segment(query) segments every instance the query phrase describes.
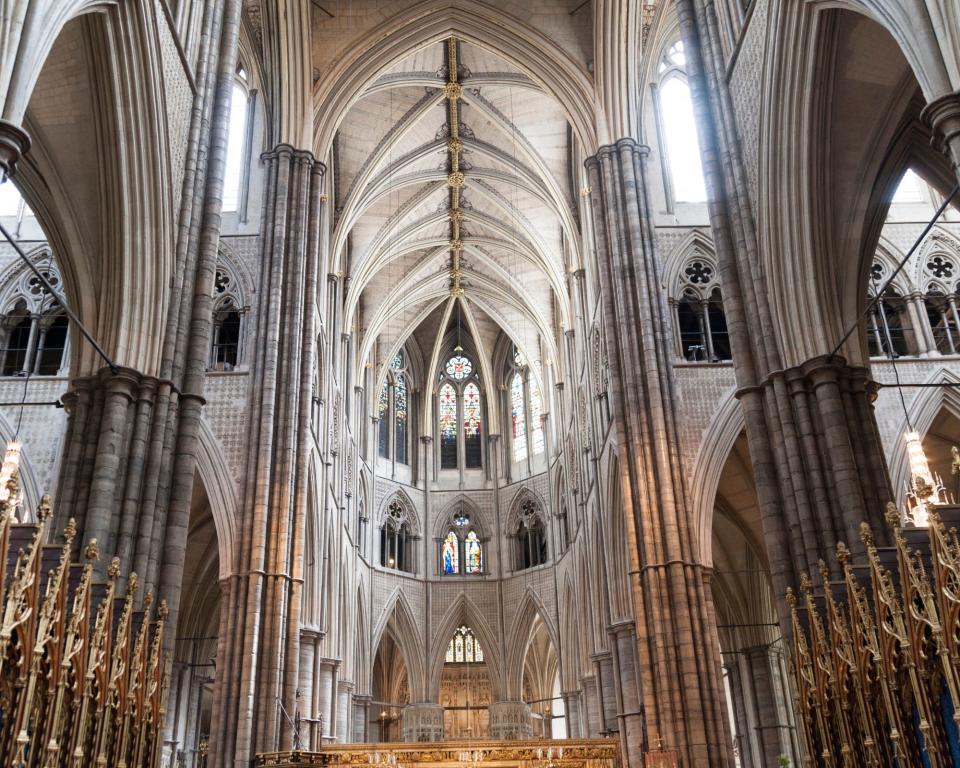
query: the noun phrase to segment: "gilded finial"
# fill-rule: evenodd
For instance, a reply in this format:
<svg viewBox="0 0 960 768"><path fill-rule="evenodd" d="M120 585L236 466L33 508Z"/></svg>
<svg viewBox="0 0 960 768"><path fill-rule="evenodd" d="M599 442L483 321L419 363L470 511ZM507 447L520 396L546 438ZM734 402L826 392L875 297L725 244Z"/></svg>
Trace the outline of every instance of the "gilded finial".
<svg viewBox="0 0 960 768"><path fill-rule="evenodd" d="M88 543L84 551L84 558L90 563L99 559L99 547L97 539L95 538Z"/></svg>
<svg viewBox="0 0 960 768"><path fill-rule="evenodd" d="M836 546L836 557L841 566L845 567L850 558L850 552L849 550L843 541L839 541Z"/></svg>
<svg viewBox="0 0 960 768"><path fill-rule="evenodd" d="M67 523L64 530L64 537L67 544L71 544L75 537L77 529L75 518L70 518Z"/></svg>
<svg viewBox="0 0 960 768"><path fill-rule="evenodd" d="M860 537L865 547L870 548L873 546L873 541L872 532L869 525L865 522L861 522L860 527Z"/></svg>
<svg viewBox="0 0 960 768"><path fill-rule="evenodd" d="M786 598L789 606L792 609L796 607L796 596L792 587L787 587L786 594Z"/></svg>
<svg viewBox="0 0 960 768"><path fill-rule="evenodd" d="M50 516L51 512L50 496L44 494L37 509L37 520L42 522ZM11 497L13 497L13 493L11 493ZM10 481L13 481L12 476Z"/></svg>
<svg viewBox="0 0 960 768"><path fill-rule="evenodd" d="M804 572L800 574L800 588L802 593L809 594L812 590L813 585L811 579L808 573Z"/></svg>
<svg viewBox="0 0 960 768"><path fill-rule="evenodd" d="M152 591L148 591L144 597L144 610L148 610L152 606L153 600L153 595Z"/></svg>
<svg viewBox="0 0 960 768"><path fill-rule="evenodd" d="M132 572L129 577L127 588L128 595L135 593L139 586L137 573Z"/></svg>
<svg viewBox="0 0 960 768"><path fill-rule="evenodd" d="M165 620L169 613L168 605L166 600L162 599L159 604L157 614L159 620Z"/></svg>
<svg viewBox="0 0 960 768"><path fill-rule="evenodd" d="M885 510L885 518L889 525L893 527L899 527L900 521L901 519L899 511L893 502L887 502Z"/></svg>
<svg viewBox="0 0 960 768"><path fill-rule="evenodd" d="M119 576L120 570L120 560L118 557L114 557L111 561L111 563L107 571L107 575L110 580L115 580Z"/></svg>
<svg viewBox="0 0 960 768"><path fill-rule="evenodd" d="M960 449L956 446L952 446L951 449L952 461L951 470L953 475L960 474Z"/></svg>
<svg viewBox="0 0 960 768"><path fill-rule="evenodd" d="M823 584L826 585L829 581L829 573L826 562L821 557L818 562L818 568Z"/></svg>

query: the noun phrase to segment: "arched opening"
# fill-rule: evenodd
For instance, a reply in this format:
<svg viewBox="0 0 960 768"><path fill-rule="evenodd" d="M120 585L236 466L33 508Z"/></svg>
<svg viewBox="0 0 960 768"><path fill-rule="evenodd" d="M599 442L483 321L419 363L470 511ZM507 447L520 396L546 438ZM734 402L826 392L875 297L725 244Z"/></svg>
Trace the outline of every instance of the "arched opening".
<svg viewBox="0 0 960 768"><path fill-rule="evenodd" d="M219 559L217 533L208 496L203 482L198 476L195 480L187 540L180 612L176 632L168 709L171 713L173 752L178 765L194 768L204 765L203 758L211 730L214 688L216 678L220 612Z"/></svg>
<svg viewBox="0 0 960 768"><path fill-rule="evenodd" d="M745 436L741 433L726 459L719 481L714 507L711 540L713 567L711 587L716 614L727 704L727 716L737 765L741 768L760 768L777 764L783 754L793 761L798 754L788 686L787 665L768 564L763 546L759 505Z"/></svg>
<svg viewBox="0 0 960 768"><path fill-rule="evenodd" d="M489 714L488 709L491 699L490 683L483 649L472 628L466 625L461 625L456 628L447 646L440 683L440 703L444 709L444 736L449 739L474 739L489 736Z"/></svg>
<svg viewBox="0 0 960 768"><path fill-rule="evenodd" d="M541 617L538 613L532 624L526 647L522 677L522 693L524 702L530 707L534 738L567 738L568 732L565 704L561 692L559 656Z"/></svg>
<svg viewBox="0 0 960 768"><path fill-rule="evenodd" d="M402 711L410 702L410 692L407 667L403 654L389 628L384 634L379 645L374 660L371 710L368 731L375 741L388 742L396 742L402 740Z"/></svg>

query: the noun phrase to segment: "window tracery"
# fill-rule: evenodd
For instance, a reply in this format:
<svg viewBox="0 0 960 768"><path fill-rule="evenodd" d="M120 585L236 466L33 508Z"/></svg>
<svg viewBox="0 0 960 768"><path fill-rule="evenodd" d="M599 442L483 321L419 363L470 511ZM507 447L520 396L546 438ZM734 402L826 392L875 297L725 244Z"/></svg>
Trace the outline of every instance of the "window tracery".
<svg viewBox="0 0 960 768"><path fill-rule="evenodd" d="M415 560L413 554L413 535L408 511L398 498L388 504L381 531L380 560L381 566L407 572L415 572Z"/></svg>
<svg viewBox="0 0 960 768"><path fill-rule="evenodd" d="M678 356L689 361L714 362L731 359L731 349L719 282L719 272L715 261L695 245L684 260L673 285L671 301L674 307L675 334Z"/></svg>
<svg viewBox="0 0 960 768"><path fill-rule="evenodd" d="M479 376L470 358L457 349L442 365L437 392L437 428L441 469L478 469L483 467L483 405Z"/></svg>
<svg viewBox="0 0 960 768"><path fill-rule="evenodd" d="M377 409L378 455L387 459L394 458L398 464L408 464L409 445L410 401L410 380L404 351L400 350L392 359L378 398Z"/></svg>
<svg viewBox="0 0 960 768"><path fill-rule="evenodd" d="M455 632L449 643L445 658L445 663L484 663L484 655L481 646L472 629L465 625L461 625Z"/></svg>
<svg viewBox="0 0 960 768"><path fill-rule="evenodd" d="M63 308L44 286L42 281L29 269L22 269L21 274L8 285L4 292L2 306L7 308L0 320L0 376L55 376L63 371L67 363L66 354L68 343L69 322ZM49 252L46 250L36 258L45 262L37 266L46 281L58 292L62 290L60 274Z"/></svg>
<svg viewBox="0 0 960 768"><path fill-rule="evenodd" d="M514 345L507 373L507 383L509 412L511 416L511 440L513 463L522 463L535 456L543 455L545 448L545 437L543 429L543 404L542 395L525 357L518 348Z"/></svg>
<svg viewBox="0 0 960 768"><path fill-rule="evenodd" d="M481 575L484 571L484 541L473 520L469 511L464 508L462 502L456 511L452 513L445 526L445 534L440 543L440 571L442 575Z"/></svg>
<svg viewBox="0 0 960 768"><path fill-rule="evenodd" d="M213 295L214 299L213 324L211 336L210 370L229 371L235 369L240 363L245 310L239 282L228 267L221 263L216 269Z"/></svg>
<svg viewBox="0 0 960 768"><path fill-rule="evenodd" d="M545 521L540 505L530 496L526 496L519 503L513 535L515 539L515 570L520 571L546 564L548 557Z"/></svg>

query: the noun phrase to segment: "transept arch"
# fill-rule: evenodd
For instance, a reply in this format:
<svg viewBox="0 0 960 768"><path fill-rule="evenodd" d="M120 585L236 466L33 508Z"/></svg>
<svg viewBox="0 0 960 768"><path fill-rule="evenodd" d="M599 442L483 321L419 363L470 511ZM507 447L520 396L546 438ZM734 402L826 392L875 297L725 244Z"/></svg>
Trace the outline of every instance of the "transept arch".
<svg viewBox="0 0 960 768"><path fill-rule="evenodd" d="M424 665L424 641L420 633L420 625L400 587L397 587L391 594L374 628L370 648L379 648L383 638L388 633L401 651L406 669L411 701L415 703L433 700L428 694L429 688Z"/></svg>

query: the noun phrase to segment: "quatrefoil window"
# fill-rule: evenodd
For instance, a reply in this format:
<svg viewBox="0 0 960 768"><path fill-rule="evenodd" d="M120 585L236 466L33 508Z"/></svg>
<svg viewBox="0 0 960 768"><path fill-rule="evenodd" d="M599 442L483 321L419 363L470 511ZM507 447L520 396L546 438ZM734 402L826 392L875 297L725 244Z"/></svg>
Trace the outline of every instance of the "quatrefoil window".
<svg viewBox="0 0 960 768"><path fill-rule="evenodd" d="M27 287L31 294L38 296L47 292L41 280L37 276L32 276L27 283ZM47 280L51 287L56 288L59 282L59 277L55 274L48 271L41 272L46 280Z"/></svg>
<svg viewBox="0 0 960 768"><path fill-rule="evenodd" d="M685 268L684 272L689 282L696 285L704 285L710 282L713 276L713 269L710 265L698 260L692 262Z"/></svg>
<svg viewBox="0 0 960 768"><path fill-rule="evenodd" d="M934 277L941 278L945 277L948 278L953 277L955 269L953 262L939 255L932 258L927 264L927 268Z"/></svg>
<svg viewBox="0 0 960 768"><path fill-rule="evenodd" d="M880 282L884 276L884 266L879 262L875 262L871 265L869 278L871 282Z"/></svg>

